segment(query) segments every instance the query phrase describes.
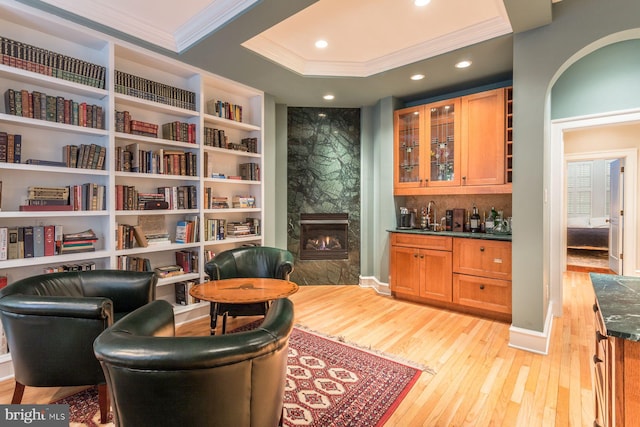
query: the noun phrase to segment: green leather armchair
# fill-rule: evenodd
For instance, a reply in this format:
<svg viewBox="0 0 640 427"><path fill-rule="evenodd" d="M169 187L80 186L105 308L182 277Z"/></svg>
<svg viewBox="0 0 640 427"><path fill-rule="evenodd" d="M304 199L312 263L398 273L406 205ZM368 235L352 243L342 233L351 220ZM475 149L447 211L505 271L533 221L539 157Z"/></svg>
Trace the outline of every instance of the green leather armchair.
<svg viewBox="0 0 640 427"><path fill-rule="evenodd" d="M164 300L157 300L134 311L103 332L94 343L94 351L103 368L111 397L115 424L120 427L157 426L260 427L274 427L281 421L286 377L288 342L293 326L294 315L292 302L287 299L278 299L272 303L262 324L252 331L214 336L175 336L174 316L172 306Z"/></svg>
<svg viewBox="0 0 640 427"><path fill-rule="evenodd" d="M40 387L98 385L101 416L101 421L106 423L109 407L108 395L103 371L93 352L93 342L102 331L126 314L154 300L157 278L153 272L136 272L113 270L96 270L77 272L66 272L38 275L17 281L0 290L0 318L5 331L12 360L16 383L12 400L13 405L20 403L26 386Z"/></svg>
<svg viewBox="0 0 640 427"><path fill-rule="evenodd" d="M274 278L288 280L290 275L294 268L294 256L288 251L280 248L260 246L248 246L231 249L220 253L205 264L205 271L212 280L255 277L262 278ZM268 308L268 303L241 304L225 304L212 302L210 306L211 324L211 335L215 333L218 315L223 315L223 335L226 330L226 316L250 316L265 315Z"/></svg>

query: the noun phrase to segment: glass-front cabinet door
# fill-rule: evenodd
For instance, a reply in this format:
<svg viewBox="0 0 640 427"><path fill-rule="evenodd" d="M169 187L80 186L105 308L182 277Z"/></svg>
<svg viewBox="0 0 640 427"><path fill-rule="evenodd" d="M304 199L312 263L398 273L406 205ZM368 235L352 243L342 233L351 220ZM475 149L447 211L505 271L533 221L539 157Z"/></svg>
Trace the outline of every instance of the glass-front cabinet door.
<svg viewBox="0 0 640 427"><path fill-rule="evenodd" d="M459 150L460 130L460 103L457 99L431 104L426 106L428 139L429 143L429 157L428 186L443 186L460 185L460 154Z"/></svg>
<svg viewBox="0 0 640 427"><path fill-rule="evenodd" d="M411 188L423 186L426 175L424 168L424 142L425 138L424 117L424 107L420 106L396 111L394 127L395 131L394 168L394 179L396 188Z"/></svg>
<svg viewBox="0 0 640 427"><path fill-rule="evenodd" d="M460 151L459 147L460 135L460 98L456 99L398 110L394 114L394 130L395 134L394 151L394 191L396 195L430 194L429 188L433 188L460 185Z"/></svg>

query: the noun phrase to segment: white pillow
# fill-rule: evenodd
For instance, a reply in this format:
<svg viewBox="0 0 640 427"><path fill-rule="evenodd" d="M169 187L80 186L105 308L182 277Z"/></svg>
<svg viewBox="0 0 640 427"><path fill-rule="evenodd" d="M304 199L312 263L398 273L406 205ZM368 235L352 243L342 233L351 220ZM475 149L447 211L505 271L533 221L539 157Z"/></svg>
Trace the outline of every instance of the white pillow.
<svg viewBox="0 0 640 427"><path fill-rule="evenodd" d="M590 226L588 217L569 217L567 221L567 226L570 228L589 228Z"/></svg>
<svg viewBox="0 0 640 427"><path fill-rule="evenodd" d="M608 217L599 217L595 218L591 218L590 222L590 226L593 228L608 228L609 226Z"/></svg>

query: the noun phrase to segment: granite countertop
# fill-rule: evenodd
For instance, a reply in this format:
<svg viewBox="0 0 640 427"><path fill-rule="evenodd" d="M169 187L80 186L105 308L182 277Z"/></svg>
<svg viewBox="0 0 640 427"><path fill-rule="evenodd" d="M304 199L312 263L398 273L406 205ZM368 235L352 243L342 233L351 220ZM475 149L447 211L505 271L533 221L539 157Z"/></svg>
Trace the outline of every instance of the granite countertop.
<svg viewBox="0 0 640 427"><path fill-rule="evenodd" d="M511 241L512 238L511 234L502 234L480 233L462 232L440 231L433 231L418 229L391 229L387 232L401 233L425 235L432 235L467 238L489 240Z"/></svg>
<svg viewBox="0 0 640 427"><path fill-rule="evenodd" d="M607 335L634 341L640 341L640 277L621 276L605 274L590 273L591 282L593 286L600 311L607 331Z"/></svg>

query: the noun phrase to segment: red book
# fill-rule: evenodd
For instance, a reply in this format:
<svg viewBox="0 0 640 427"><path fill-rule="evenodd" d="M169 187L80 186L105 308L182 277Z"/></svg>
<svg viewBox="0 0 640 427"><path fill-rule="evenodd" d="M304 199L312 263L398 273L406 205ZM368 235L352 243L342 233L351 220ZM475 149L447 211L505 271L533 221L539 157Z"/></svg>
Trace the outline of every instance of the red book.
<svg viewBox="0 0 640 427"><path fill-rule="evenodd" d="M19 205L19 211L72 211L74 206L69 205Z"/></svg>
<svg viewBox="0 0 640 427"><path fill-rule="evenodd" d="M44 226L44 234L45 238L44 251L44 256L53 256L55 253L55 226L51 225L47 225L49 226Z"/></svg>

